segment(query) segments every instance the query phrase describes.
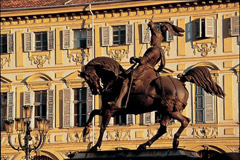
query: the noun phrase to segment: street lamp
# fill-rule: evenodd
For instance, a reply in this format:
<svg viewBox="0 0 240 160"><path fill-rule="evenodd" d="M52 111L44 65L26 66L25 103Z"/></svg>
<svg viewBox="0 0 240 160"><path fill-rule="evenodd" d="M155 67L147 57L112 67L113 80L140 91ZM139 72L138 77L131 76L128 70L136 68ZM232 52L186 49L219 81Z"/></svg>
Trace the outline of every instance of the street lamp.
<svg viewBox="0 0 240 160"><path fill-rule="evenodd" d="M6 132L8 133L8 142L11 147L15 150L20 151L20 150L25 151L25 156L26 160L29 160L31 151L35 151L35 152L42 148L45 143L46 137L47 131L48 133L50 121L45 119L39 119L41 118L36 119L37 121L37 127L40 135L40 139L37 145L35 146L33 143L32 146L29 142L33 139L32 138L30 133L32 132L31 126L30 128L32 111L33 106L29 105L25 105L24 107L23 105L25 118L16 118L15 121L15 127L18 133L18 139L19 147L14 147L11 141L11 135L13 132L14 120L6 120L4 121L5 123ZM24 133L25 133L24 140L24 144L23 146L21 139L22 141L21 134Z"/></svg>

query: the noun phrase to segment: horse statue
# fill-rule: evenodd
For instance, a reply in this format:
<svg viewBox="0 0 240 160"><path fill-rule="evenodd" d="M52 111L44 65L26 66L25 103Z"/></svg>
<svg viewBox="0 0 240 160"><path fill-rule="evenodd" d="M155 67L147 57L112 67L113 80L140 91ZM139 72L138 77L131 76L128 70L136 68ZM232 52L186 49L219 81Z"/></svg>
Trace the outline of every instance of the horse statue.
<svg viewBox="0 0 240 160"><path fill-rule="evenodd" d="M181 114L181 111L186 107L189 94L184 83L189 82L194 83L204 89L207 93L214 94L222 98L225 96L220 86L214 82L208 69L202 66L196 67L191 69L184 74L181 74L178 78L174 78L171 76L161 76L159 75L149 83L150 84L145 86L145 92L136 92L136 89L131 89L129 95L129 100L125 95L124 101L128 100L126 107L120 108L109 105L108 101L115 101L120 92L122 83L129 73L129 70L124 70L122 66L116 61L107 57L98 57L93 59L86 65L82 67L82 71L80 72L80 76L85 79L93 95L101 95L102 101L102 108L93 110L90 114L90 116L83 131L83 137L85 137L89 132L90 123L95 115L99 115L102 116L102 120L99 137L97 143L89 151L97 151L97 148L101 146L103 135L110 120L110 118L118 115L129 114L140 114L153 111L157 111L163 116L160 120L160 127L155 135L145 143L141 144L137 149L146 149L146 146L150 146L167 131L167 124L171 119L175 119L179 121L181 125L177 132L174 134L173 143L173 148L177 148L179 144L179 138L184 129L188 126L190 119ZM132 67L136 65L135 63Z"/></svg>

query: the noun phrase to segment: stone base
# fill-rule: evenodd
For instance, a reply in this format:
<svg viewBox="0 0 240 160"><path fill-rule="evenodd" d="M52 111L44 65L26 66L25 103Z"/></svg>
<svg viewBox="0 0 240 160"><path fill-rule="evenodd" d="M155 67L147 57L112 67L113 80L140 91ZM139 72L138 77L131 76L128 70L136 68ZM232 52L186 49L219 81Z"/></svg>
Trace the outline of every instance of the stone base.
<svg viewBox="0 0 240 160"><path fill-rule="evenodd" d="M69 155L70 159L79 160L100 160L98 159L105 160L190 160L201 159L199 155L195 152L193 151L181 149L150 149L146 150L128 150L108 151L88 152L80 152L74 153Z"/></svg>

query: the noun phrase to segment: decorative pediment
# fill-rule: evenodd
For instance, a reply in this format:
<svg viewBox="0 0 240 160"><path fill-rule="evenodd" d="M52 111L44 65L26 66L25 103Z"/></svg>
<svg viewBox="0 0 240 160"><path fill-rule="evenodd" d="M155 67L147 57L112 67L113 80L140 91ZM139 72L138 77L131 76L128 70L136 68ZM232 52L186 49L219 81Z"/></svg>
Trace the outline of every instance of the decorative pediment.
<svg viewBox="0 0 240 160"><path fill-rule="evenodd" d="M212 70L220 70L214 63L210 62L200 62L196 64L191 67L192 68L199 66L204 66Z"/></svg>
<svg viewBox="0 0 240 160"><path fill-rule="evenodd" d="M68 75L68 76L64 78L64 80L66 84L69 88L76 88L81 87L85 85L87 85L84 80L85 79L83 79L79 77L80 71L79 72L78 70L74 72Z"/></svg>
<svg viewBox="0 0 240 160"><path fill-rule="evenodd" d="M0 76L1 88L1 92L9 92L11 90L12 86L12 81L11 81L8 79L4 77Z"/></svg>
<svg viewBox="0 0 240 160"><path fill-rule="evenodd" d="M28 88L30 88L32 90L46 90L51 88L52 80L49 76L43 73L37 73L35 74L34 74L28 77L25 82L27 84Z"/></svg>

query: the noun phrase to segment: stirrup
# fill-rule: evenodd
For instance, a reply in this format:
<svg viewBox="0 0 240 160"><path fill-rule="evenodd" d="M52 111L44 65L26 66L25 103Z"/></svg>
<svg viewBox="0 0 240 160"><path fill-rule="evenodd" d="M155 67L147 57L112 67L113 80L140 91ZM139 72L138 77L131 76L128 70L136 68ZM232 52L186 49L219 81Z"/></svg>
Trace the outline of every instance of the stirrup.
<svg viewBox="0 0 240 160"><path fill-rule="evenodd" d="M115 106L116 104L116 102L114 101L110 101L107 103L111 106Z"/></svg>

